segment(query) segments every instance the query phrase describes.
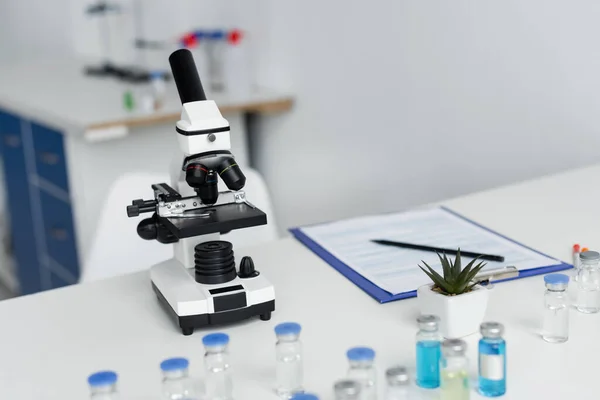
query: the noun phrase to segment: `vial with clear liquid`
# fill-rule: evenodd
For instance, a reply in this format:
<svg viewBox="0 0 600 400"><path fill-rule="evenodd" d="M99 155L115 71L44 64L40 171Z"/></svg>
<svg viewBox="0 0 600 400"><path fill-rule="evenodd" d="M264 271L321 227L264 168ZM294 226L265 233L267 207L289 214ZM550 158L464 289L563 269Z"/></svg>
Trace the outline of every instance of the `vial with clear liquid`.
<svg viewBox="0 0 600 400"><path fill-rule="evenodd" d="M542 338L546 341L552 343L560 343L568 341L569 321L569 310L566 291L568 287L569 277L563 274L549 274L544 277L545 284L547 289L544 296L545 304L542 333Z"/></svg>
<svg viewBox="0 0 600 400"><path fill-rule="evenodd" d="M283 398L288 399L294 394L303 392L303 370L302 345L299 339L301 328L299 324L292 322L278 324L275 328L275 333L277 338L276 347L276 376L277 384L276 391L278 395Z"/></svg>
<svg viewBox="0 0 600 400"><path fill-rule="evenodd" d="M350 365L347 376L348 379L359 381L361 385L361 400L376 400L377 396L376 376L377 376L376 370L374 364L375 353L373 349L366 347L357 347L347 350L347 356Z"/></svg>
<svg viewBox="0 0 600 400"><path fill-rule="evenodd" d="M90 389L91 396L89 397L93 400L118 400L119 398L117 388L117 374L112 371L100 371L93 374L88 377L88 382Z"/></svg>
<svg viewBox="0 0 600 400"><path fill-rule="evenodd" d="M470 397L470 391L468 373L468 361L466 357L466 343L460 339L448 339L443 342L441 348L442 352L440 376L440 400L468 400Z"/></svg>
<svg viewBox="0 0 600 400"><path fill-rule="evenodd" d="M440 370L441 342L443 338L439 330L439 317L432 315L423 315L418 317L417 321L419 328L416 338L416 382L418 386L430 389L439 387L440 383Z"/></svg>
<svg viewBox="0 0 600 400"><path fill-rule="evenodd" d="M228 347L229 341L229 336L224 333L214 333L204 336L202 340L205 347L204 361L206 372L205 382L206 388L206 400L232 400L233 385L232 380L232 373L229 361Z"/></svg>
<svg viewBox="0 0 600 400"><path fill-rule="evenodd" d="M403 366L393 366L395 367L388 368L385 373L387 386L386 387L386 400L408 400L410 395L410 379L407 368Z"/></svg>
<svg viewBox="0 0 600 400"><path fill-rule="evenodd" d="M343 379L335 382L334 387L334 394L335 400L361 400L361 385L359 381L347 379Z"/></svg>
<svg viewBox="0 0 600 400"><path fill-rule="evenodd" d="M506 343L503 338L504 328L502 324L495 322L485 322L480 325L480 332L482 336L479 342L479 363L478 367L479 375L479 393L488 397L495 397L504 395L506 391Z"/></svg>
<svg viewBox="0 0 600 400"><path fill-rule="evenodd" d="M200 394L189 375L189 361L184 358L170 358L161 362L160 367L162 374L162 398L165 400L200 400Z"/></svg>
<svg viewBox="0 0 600 400"><path fill-rule="evenodd" d="M577 301L576 306L577 310L583 313L596 313L600 311L600 253L593 251L587 251L580 254L580 264L577 277Z"/></svg>

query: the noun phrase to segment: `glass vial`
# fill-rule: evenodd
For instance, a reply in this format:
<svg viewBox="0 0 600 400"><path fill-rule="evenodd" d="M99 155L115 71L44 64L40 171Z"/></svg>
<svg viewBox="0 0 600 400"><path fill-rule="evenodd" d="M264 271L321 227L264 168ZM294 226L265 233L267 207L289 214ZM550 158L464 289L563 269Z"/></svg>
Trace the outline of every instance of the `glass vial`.
<svg viewBox="0 0 600 400"><path fill-rule="evenodd" d="M503 338L504 328L502 324L495 322L486 322L480 325L480 332L482 336L479 342L479 363L478 367L479 375L479 390L480 394L489 397L503 396L506 391L506 343Z"/></svg>
<svg viewBox="0 0 600 400"><path fill-rule="evenodd" d="M545 341L553 343L560 343L568 341L569 321L569 312L567 298L567 291L569 279L567 275L561 274L549 274L544 277L545 284L547 289L544 296L545 304L542 333L542 337Z"/></svg>
<svg viewBox="0 0 600 400"><path fill-rule="evenodd" d="M203 337L203 343L205 347L204 363L206 370L206 396L207 400L232 400L232 393L233 387L231 369L229 362L228 346L229 342L229 335L222 333L213 333Z"/></svg>
<svg viewBox="0 0 600 400"><path fill-rule="evenodd" d="M468 400L470 397L469 380L467 371L468 363L466 356L466 343L460 339L448 339L443 342L441 347L442 353L441 363L440 400Z"/></svg>
<svg viewBox="0 0 600 400"><path fill-rule="evenodd" d="M587 251L580 254L580 264L577 277L577 310L583 313L596 313L600 311L600 253L593 251Z"/></svg>
<svg viewBox="0 0 600 400"><path fill-rule="evenodd" d="M410 393L410 380L407 368L403 366L395 366L386 370L386 400L408 400Z"/></svg>
<svg viewBox="0 0 600 400"><path fill-rule="evenodd" d="M373 349L366 347L356 347L348 350L347 355L350 364L347 376L347 378L360 382L361 386L361 400L376 400L377 395L376 376L376 370L374 364L375 353Z"/></svg>
<svg viewBox="0 0 600 400"><path fill-rule="evenodd" d="M117 381L117 374L112 371L101 371L93 374L88 377L88 383L90 388L91 398L93 400L118 400Z"/></svg>
<svg viewBox="0 0 600 400"><path fill-rule="evenodd" d="M334 385L334 394L335 400L361 400L361 386L360 382L353 380L346 379L337 381Z"/></svg>
<svg viewBox="0 0 600 400"><path fill-rule="evenodd" d="M283 398L288 399L294 394L303 392L303 372L302 345L299 339L301 328L299 324L291 322L278 324L275 328L275 333L277 338L276 347L276 376L277 384L276 391L278 395Z"/></svg>
<svg viewBox="0 0 600 400"><path fill-rule="evenodd" d="M423 315L418 317L417 321L419 330L416 336L416 366L417 370L416 377L416 382L418 386L429 389L439 387L440 383L440 364L442 335L439 331L439 317L432 315Z"/></svg>
<svg viewBox="0 0 600 400"><path fill-rule="evenodd" d="M162 387L163 399L168 400L195 400L199 399L199 395L195 390L193 381L189 376L189 361L184 358L169 358L160 363L160 368L162 372Z"/></svg>

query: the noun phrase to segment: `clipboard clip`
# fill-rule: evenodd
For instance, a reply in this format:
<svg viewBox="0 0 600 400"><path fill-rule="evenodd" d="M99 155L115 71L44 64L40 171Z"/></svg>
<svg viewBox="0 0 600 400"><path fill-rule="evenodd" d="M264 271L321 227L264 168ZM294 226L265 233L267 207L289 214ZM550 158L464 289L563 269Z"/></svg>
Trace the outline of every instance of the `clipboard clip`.
<svg viewBox="0 0 600 400"><path fill-rule="evenodd" d="M493 269L481 272L475 276L475 278L470 282L482 285L487 286L491 289L493 286L489 284L497 281L506 279L515 278L519 276L519 270L514 266L507 266L501 268Z"/></svg>

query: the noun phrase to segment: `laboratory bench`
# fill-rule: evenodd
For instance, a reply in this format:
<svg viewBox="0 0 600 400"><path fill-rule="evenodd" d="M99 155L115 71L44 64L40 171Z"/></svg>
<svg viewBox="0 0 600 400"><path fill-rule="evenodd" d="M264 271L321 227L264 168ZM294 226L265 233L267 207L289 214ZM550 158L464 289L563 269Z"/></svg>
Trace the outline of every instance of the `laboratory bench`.
<svg viewBox="0 0 600 400"><path fill-rule="evenodd" d="M326 400L333 398L332 384L347 373L346 349L358 345L374 348L380 391L384 386L384 369L397 364L407 365L414 374L417 299L410 299L380 304L294 239L289 238L246 249L259 271L274 284L276 295L276 308L270 321L254 319L231 325L197 330L192 336L183 336L179 328L161 307L152 289L148 271L63 288L0 302L0 321L14 321L4 325L0 345L0 398L74 400L88 397L87 376L92 372L108 369L118 372L121 397L131 399L158 399L161 379L159 364L164 358L181 356L190 359L190 372L195 377L203 376L203 353L202 336L208 332L223 331L230 335L230 351L236 400L277 399L272 391L275 374L275 325L284 321L296 321L303 327L300 337L303 344L304 388ZM600 314L587 315L571 310L570 340L562 344L546 343L539 335L545 292L543 275L496 284L491 290L485 319L504 323L507 346L507 392L501 399L516 400L570 398L597 399L597 372L594 354L600 353ZM572 244L576 241L593 247L598 244L597 224L588 222L600 220L600 187L587 185L600 175L599 165L444 201L440 203L498 232L559 259L570 261ZM477 377L477 333L466 338L470 376ZM421 389L418 393L422 399L436 399L439 391ZM588 189L585 196L575 196L583 184ZM484 398L472 391L471 399Z"/></svg>
<svg viewBox="0 0 600 400"><path fill-rule="evenodd" d="M172 156L177 149L174 125L179 118L181 105L174 83L167 82L164 104L159 109L148 111L137 109L128 112L122 103L125 90L141 91L141 86L124 83L110 77L91 77L84 74L84 67L98 61L78 59L74 60L39 60L0 65L0 156L3 162L6 211L11 222L12 250L16 263L16 276L22 295L76 283L97 225L97 217L112 183L124 172L142 171L164 175L168 172ZM247 122L263 115L285 112L293 106L293 98L288 94L266 89L258 89L252 95L232 97L225 94L206 94L216 102L231 125L232 151L241 165L251 165L250 149L253 132Z"/></svg>

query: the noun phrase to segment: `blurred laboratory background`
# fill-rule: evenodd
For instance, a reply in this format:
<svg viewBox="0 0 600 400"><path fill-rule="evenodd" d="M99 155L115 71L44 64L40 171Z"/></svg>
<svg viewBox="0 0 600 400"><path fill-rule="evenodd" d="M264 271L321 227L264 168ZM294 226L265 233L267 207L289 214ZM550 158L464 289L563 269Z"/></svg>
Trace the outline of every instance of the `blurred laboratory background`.
<svg viewBox="0 0 600 400"><path fill-rule="evenodd" d="M354 216L399 210L593 163L599 161L600 55L596 50L600 24L600 3L591 1L530 0L425 2L420 0L374 1L180 0L117 0L96 2L80 0L4 0L0 2L0 152L2 158L0 226L1 243L0 264L1 297L21 295L140 270L170 256L171 246L141 241L135 233L137 221L128 219L124 209L133 199L152 197L151 183L168 180L169 163L177 147L174 126L182 109L169 70L168 55L183 46L193 52L208 97L215 100L232 126L232 152L248 172L248 197L267 212L270 226L235 238L235 248L284 237L290 227Z"/></svg>

